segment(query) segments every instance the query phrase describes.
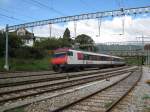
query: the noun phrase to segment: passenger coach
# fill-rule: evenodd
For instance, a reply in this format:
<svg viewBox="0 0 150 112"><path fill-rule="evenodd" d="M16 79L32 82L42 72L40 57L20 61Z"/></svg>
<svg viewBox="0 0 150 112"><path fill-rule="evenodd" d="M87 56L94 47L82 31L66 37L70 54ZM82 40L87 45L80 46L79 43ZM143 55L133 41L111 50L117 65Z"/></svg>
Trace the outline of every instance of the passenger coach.
<svg viewBox="0 0 150 112"><path fill-rule="evenodd" d="M51 60L50 62L52 63L53 69L55 71L60 72L65 71L69 69L83 70L85 68L89 68L89 67L93 68L97 67L98 68L104 68L108 67L121 66L125 65L124 59L120 57L108 55L95 53L91 52L80 51L76 50L68 49L58 49L56 50L55 50Z"/></svg>

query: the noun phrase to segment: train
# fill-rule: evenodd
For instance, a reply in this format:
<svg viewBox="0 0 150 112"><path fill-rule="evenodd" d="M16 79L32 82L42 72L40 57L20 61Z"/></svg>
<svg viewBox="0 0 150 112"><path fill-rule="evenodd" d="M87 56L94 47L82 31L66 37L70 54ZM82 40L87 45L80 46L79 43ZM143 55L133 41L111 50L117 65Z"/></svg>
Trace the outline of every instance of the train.
<svg viewBox="0 0 150 112"><path fill-rule="evenodd" d="M125 62L123 58L115 56L110 55L102 54L91 52L82 51L78 50L75 50L67 48L60 48L55 50L52 56L50 61L52 65L52 69L56 72L61 72L69 70L75 70L79 71L80 70L84 70L86 68L99 68L99 69L103 68L112 67L116 67L125 65Z"/></svg>

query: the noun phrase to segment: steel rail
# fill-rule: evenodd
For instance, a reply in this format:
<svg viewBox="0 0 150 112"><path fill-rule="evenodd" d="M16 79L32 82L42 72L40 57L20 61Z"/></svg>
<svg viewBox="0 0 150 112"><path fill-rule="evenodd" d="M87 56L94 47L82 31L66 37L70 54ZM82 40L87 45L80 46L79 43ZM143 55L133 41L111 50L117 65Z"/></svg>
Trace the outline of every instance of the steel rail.
<svg viewBox="0 0 150 112"><path fill-rule="evenodd" d="M11 83L13 82L3 83L0 84L0 88L5 87L15 86L28 84L33 83L44 82L49 81L62 79L66 79L67 76L68 78L68 74L62 74L64 75L54 76L56 77L51 77L47 78L46 76L46 78L38 79L28 80L15 82ZM69 75L69 79L70 78L76 77L82 75L90 75L94 73L100 73L103 71L97 70L99 71L95 71L87 73L81 72L81 73ZM107 72L109 71L104 71Z"/></svg>
<svg viewBox="0 0 150 112"><path fill-rule="evenodd" d="M109 86L107 86L107 87L100 90L96 92L82 98L69 104L63 106L59 108L55 109L49 112L60 112L78 103L86 99L90 98L90 97L95 95L99 93L100 92L107 90L107 89L112 87L124 80L126 79L131 75L132 75L133 72L131 72L131 73L122 79L121 79L118 81ZM135 86L140 79L141 77L141 73L140 76L136 82L132 85L132 88ZM118 99L118 103L120 100L122 99ZM109 108L111 109L110 110L111 110L113 106ZM105 112L109 112L110 111L108 110ZM123 95L124 97L127 95ZM116 105L115 102L114 105ZM127 94L126 92L125 94Z"/></svg>
<svg viewBox="0 0 150 112"><path fill-rule="evenodd" d="M48 73L38 74L33 75L35 74L31 75L22 75L18 76L20 75L16 76L9 76L7 77L8 76L4 77L0 77L0 81L2 79L15 78L30 77L34 77L41 76L49 75L58 74L60 73L54 73L56 72L52 73Z"/></svg>
<svg viewBox="0 0 150 112"><path fill-rule="evenodd" d="M125 73L131 72L131 70L129 71L125 70L127 71L123 71L115 72L110 75L109 74L107 75L101 75L92 77L88 77L81 79L74 80L70 80L65 82L57 83L53 85L54 84L48 85L47 86L47 87L52 86L50 87L54 86L54 87L54 88L42 91L34 92L29 94L17 96L18 97L12 97L1 100L0 101L1 104L8 101L13 101L19 99L33 96L42 94L48 92L50 92L63 89L70 87L79 85L95 81L104 79L112 77ZM68 85L61 86L64 84L67 83L70 82ZM5 95L8 93L1 93L1 95L5 94ZM57 87L55 87L56 85L61 85ZM84 81L82 82L77 82L79 81ZM37 88L33 88L31 89L35 89ZM76 82L75 83L75 84L72 83Z"/></svg>
<svg viewBox="0 0 150 112"><path fill-rule="evenodd" d="M2 91L2 92L0 92L0 95L5 95L5 94L14 93L14 92L21 92L21 91L31 90L31 89L44 88L45 87L53 86L53 85L60 85L64 83L68 83L68 82L71 82L74 81L75 83L76 81L83 80L83 78L80 79L73 79L74 80L71 79L67 81L60 81L55 83L51 83L51 84L44 84L45 85L31 86L27 88L13 89L14 90ZM102 76L104 78L105 75L101 75L101 77L100 78L97 78L97 76L95 76L97 78L97 80L101 79ZM91 80L87 81L87 82L90 82L91 81L92 82L93 79L92 79L92 77L91 77ZM85 77L84 79L86 79ZM108 75L109 76L109 75ZM87 77L88 78L88 77ZM94 77L93 77L94 78ZM85 81L86 82L86 81ZM81 84L81 83L80 84Z"/></svg>
<svg viewBox="0 0 150 112"><path fill-rule="evenodd" d="M34 77L38 76L47 75L57 74L61 74L57 72L54 72L48 73L44 73L36 72L37 73L41 73L39 74L33 74L33 75L31 74L35 72L35 71L31 72L25 72L21 71L23 72L12 72L13 73L31 73L30 75L28 74L20 74L22 75L18 74L20 75L10 76L11 75L7 76L6 75L4 76L0 76L0 79L15 78L25 77L29 77L36 76ZM112 68L112 69L116 70L115 69L127 68L129 66L125 66L121 67ZM96 68L94 69L86 70L80 72L88 71L99 70ZM74 72L63 72L66 73L76 73ZM46 71L40 71L42 72L46 72ZM111 68L107 68L106 70L109 69ZM11 73L11 72L8 72L8 74ZM102 69L100 70L104 70L106 69ZM3 72L2 74L4 74ZM50 71L47 71L48 72ZM1 74L1 73L0 72L0 74ZM63 74L63 73L62 72L62 74Z"/></svg>
<svg viewBox="0 0 150 112"><path fill-rule="evenodd" d="M128 92L131 92L140 80L142 76L142 72L140 70L141 74L140 72L140 77L138 79L133 85L133 86L130 87L130 89L117 100L104 112L109 112L114 108L115 108L116 105L122 100L130 93Z"/></svg>

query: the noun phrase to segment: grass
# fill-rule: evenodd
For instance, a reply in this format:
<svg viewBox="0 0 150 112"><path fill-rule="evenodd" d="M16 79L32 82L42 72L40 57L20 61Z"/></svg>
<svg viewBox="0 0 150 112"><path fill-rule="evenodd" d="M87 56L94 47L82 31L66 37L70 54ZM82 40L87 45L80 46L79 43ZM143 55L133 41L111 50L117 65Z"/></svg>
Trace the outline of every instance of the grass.
<svg viewBox="0 0 150 112"><path fill-rule="evenodd" d="M35 71L46 70L50 70L49 58L47 57L46 57L42 59L21 59L11 58L9 61L10 67L10 71ZM4 65L4 59L2 58L0 58L0 71L5 71L3 67Z"/></svg>
<svg viewBox="0 0 150 112"><path fill-rule="evenodd" d="M142 97L143 100L148 99L150 99L150 95L146 94Z"/></svg>
<svg viewBox="0 0 150 112"><path fill-rule="evenodd" d="M9 59L10 69L10 71L37 71L44 70L48 70L50 69L50 65L48 59L49 61L49 57L46 57L42 59L19 59L13 58ZM126 61L128 65L138 65L138 63L141 64L142 62L142 58L138 59L140 60L138 61L137 57L132 57L134 58L126 58ZM4 58L0 58L0 71L5 71L3 67L4 67Z"/></svg>
<svg viewBox="0 0 150 112"><path fill-rule="evenodd" d="M142 57L129 57L131 58L127 57L129 58L125 58L126 63L129 65L141 65L142 63ZM143 56L143 61L145 59Z"/></svg>
<svg viewBox="0 0 150 112"><path fill-rule="evenodd" d="M145 107L144 110L144 112L150 112L150 107Z"/></svg>
<svg viewBox="0 0 150 112"><path fill-rule="evenodd" d="M113 103L113 101L111 101L106 103L105 103L104 107L106 108L110 107Z"/></svg>
<svg viewBox="0 0 150 112"><path fill-rule="evenodd" d="M25 112L24 108L23 107L19 107L14 109L8 110L5 112Z"/></svg>
<svg viewBox="0 0 150 112"><path fill-rule="evenodd" d="M142 112L150 112L150 104L149 106L150 102L150 95L146 94L144 94L144 96L142 98L144 101L145 99L144 104L144 111Z"/></svg>

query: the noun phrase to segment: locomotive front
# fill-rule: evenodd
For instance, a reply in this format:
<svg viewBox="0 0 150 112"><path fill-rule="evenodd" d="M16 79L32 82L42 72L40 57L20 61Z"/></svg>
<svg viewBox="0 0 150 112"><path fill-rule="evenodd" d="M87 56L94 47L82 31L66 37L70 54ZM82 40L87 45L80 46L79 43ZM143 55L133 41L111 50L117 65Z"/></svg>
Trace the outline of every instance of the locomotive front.
<svg viewBox="0 0 150 112"><path fill-rule="evenodd" d="M67 61L69 50L70 49L59 49L55 50L52 56L51 62L53 70L57 72L60 72L65 71L67 65Z"/></svg>

